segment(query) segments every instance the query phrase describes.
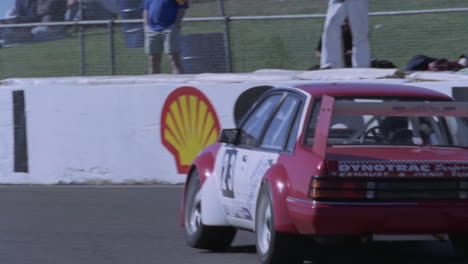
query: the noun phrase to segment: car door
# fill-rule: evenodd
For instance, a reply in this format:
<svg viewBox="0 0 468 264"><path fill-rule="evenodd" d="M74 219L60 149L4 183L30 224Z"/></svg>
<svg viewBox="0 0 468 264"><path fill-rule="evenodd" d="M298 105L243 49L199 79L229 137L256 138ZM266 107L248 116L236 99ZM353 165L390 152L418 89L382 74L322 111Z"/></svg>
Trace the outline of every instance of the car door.
<svg viewBox="0 0 468 264"><path fill-rule="evenodd" d="M247 183L247 187L242 189L242 195L244 207L254 214L256 207L257 197L263 177L268 169L272 166L276 164L281 155L288 155L292 154L297 138L297 132L298 128L300 111L302 103L301 97L291 93L287 93L266 127L263 135L258 146L255 150L255 154L249 157L247 169L249 169L244 176Z"/></svg>
<svg viewBox="0 0 468 264"><path fill-rule="evenodd" d="M217 154L215 166L215 171L218 176L218 187L220 191L221 202L223 206L227 219L232 223L235 219L248 221L252 220L251 212L245 208L245 193L242 189L247 188L246 174L251 170L248 166L252 165L250 158L256 155L255 150L260 141L265 127L283 97L283 93L273 93L263 97L248 114L241 126L237 144L223 144Z"/></svg>
<svg viewBox="0 0 468 264"><path fill-rule="evenodd" d="M233 224L247 228L251 227L257 194L261 181L266 170L276 163L280 152L284 151L289 142L289 135L293 121L300 103L298 97L288 97L285 91L273 93L263 99L248 115L245 119L240 128L240 133L237 145L227 144L220 149L218 160L222 160L218 167L221 177L220 185L222 200L226 214Z"/></svg>

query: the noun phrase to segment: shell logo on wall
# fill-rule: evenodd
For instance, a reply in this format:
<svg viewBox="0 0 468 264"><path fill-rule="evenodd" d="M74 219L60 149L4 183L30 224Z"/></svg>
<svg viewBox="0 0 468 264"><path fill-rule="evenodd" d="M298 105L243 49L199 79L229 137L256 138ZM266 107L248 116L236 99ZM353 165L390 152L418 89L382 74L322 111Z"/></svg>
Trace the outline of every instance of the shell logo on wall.
<svg viewBox="0 0 468 264"><path fill-rule="evenodd" d="M161 120L161 136L163 145L173 154L176 160L178 173L182 174L187 172L192 161L202 149L217 141L220 130L220 124L214 108L210 102L204 94L196 88L186 86L175 89L167 98L162 111Z"/></svg>

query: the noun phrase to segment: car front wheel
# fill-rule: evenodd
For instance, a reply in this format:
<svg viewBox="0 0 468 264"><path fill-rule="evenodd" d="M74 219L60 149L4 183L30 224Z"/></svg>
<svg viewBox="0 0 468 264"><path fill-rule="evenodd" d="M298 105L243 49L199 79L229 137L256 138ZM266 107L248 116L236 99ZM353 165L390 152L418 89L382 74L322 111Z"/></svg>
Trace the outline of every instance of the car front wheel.
<svg viewBox="0 0 468 264"><path fill-rule="evenodd" d="M303 263L302 245L298 236L291 234L276 232L274 226L274 213L271 194L268 184L264 184L261 189L257 206L255 222L256 244L257 254L263 264L270 264L289 263L293 264Z"/></svg>
<svg viewBox="0 0 468 264"><path fill-rule="evenodd" d="M223 251L229 247L236 233L236 229L228 226L207 226L202 223L202 210L200 186L200 181L197 170L191 172L187 186L184 213L184 233L187 244L192 247L216 251Z"/></svg>

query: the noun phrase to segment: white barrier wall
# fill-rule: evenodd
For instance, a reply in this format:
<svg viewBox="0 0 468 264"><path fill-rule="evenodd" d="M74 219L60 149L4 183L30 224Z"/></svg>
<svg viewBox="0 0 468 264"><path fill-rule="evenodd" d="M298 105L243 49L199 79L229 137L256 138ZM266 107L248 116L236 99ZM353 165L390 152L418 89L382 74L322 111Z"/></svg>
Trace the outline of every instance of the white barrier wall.
<svg viewBox="0 0 468 264"><path fill-rule="evenodd" d="M2 166L1 183L37 183L42 184L74 182L78 183L110 181L115 183L160 181L172 183L183 182L184 176L177 173L174 158L161 144L160 123L162 108L168 95L185 84L169 83L167 84L121 86L117 85L101 86L55 86L15 87L25 90L26 106L29 173L12 173L10 152L13 145L10 140L4 143L9 151L2 153L5 158L0 161L7 164ZM234 126L230 112L235 101L221 98L235 99L242 92L244 85L230 85L229 89L221 89L216 85L208 84L198 88L208 97L216 110L223 127ZM5 135L12 139L11 120L6 120Z"/></svg>
<svg viewBox="0 0 468 264"><path fill-rule="evenodd" d="M175 155L164 145L161 130L161 120L163 116L163 108L172 94L179 89L183 90L182 96L191 96L198 101L197 105L212 106L214 110L213 119L219 122L218 132L221 127L234 127L233 109L237 98L242 92L256 85L256 83L233 83L201 82L190 84L183 81L164 82L156 81L152 83L108 84L97 85L91 81L85 84L76 82L80 79L71 78L67 84L63 78L59 81L50 79L54 83L49 84L44 80L15 80L12 84L1 87L0 94L1 110L0 121L0 184L45 184L68 183L148 183L155 182L180 183L185 180L184 170L178 168L189 164L178 164ZM12 92L16 90L24 91L27 140L27 172L15 171L15 156L19 152L15 149ZM199 151L188 146L179 151L190 152L194 155ZM178 129L187 129L188 123L182 123ZM190 115L181 113L180 119L190 118ZM179 107L183 108L189 102L184 102ZM267 85L267 81L260 84Z"/></svg>
<svg viewBox="0 0 468 264"><path fill-rule="evenodd" d="M273 71L273 73L264 72L256 74L224 75L171 76L107 77L27 79L11 79L3 81L0 87L0 184L46 184L69 183L184 183L186 167L204 144L193 144L194 139L184 140L185 131L203 131L195 141L207 144L215 140L221 128L235 127L234 110L238 96L252 87L312 82L308 80L296 80L297 73L286 71ZM451 94L451 86L459 86L464 83L439 82L435 83L409 83L413 85L424 86ZM401 83L407 84L407 79L369 79L363 81ZM22 115L21 96L13 96L14 91L24 91L24 111ZM25 118L22 124L21 116Z"/></svg>

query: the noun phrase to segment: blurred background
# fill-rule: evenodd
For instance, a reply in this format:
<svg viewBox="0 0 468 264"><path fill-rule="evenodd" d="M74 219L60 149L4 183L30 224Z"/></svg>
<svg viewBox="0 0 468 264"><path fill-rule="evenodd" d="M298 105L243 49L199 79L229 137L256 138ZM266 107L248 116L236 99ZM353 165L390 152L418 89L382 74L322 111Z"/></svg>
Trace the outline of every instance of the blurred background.
<svg viewBox="0 0 468 264"><path fill-rule="evenodd" d="M138 75L147 73L146 56L143 51L143 32L141 20L141 0L2 0L0 6L0 79L19 77L44 77L110 75ZM250 72L259 69L276 69L305 70L320 63L314 52L321 35L328 0L192 0L184 20L182 48L183 62L187 73L220 72ZM420 0L416 1L400 0L370 0L370 33L372 58L391 61L400 69L404 69L409 60L416 54L454 59L467 52L468 34L468 0ZM163 71L169 73L168 63L163 62ZM38 8L28 8L35 1Z"/></svg>

